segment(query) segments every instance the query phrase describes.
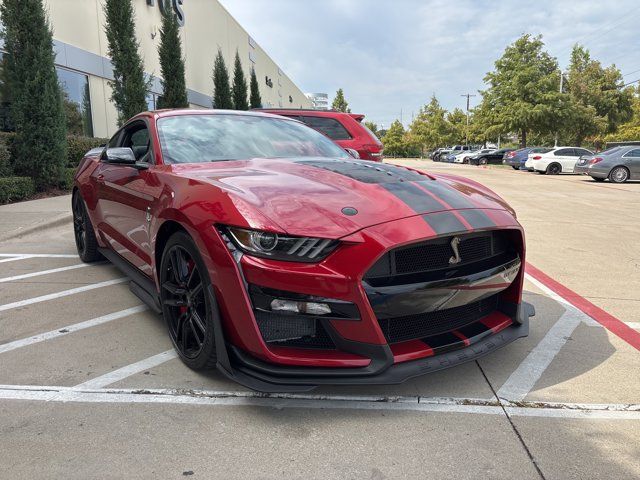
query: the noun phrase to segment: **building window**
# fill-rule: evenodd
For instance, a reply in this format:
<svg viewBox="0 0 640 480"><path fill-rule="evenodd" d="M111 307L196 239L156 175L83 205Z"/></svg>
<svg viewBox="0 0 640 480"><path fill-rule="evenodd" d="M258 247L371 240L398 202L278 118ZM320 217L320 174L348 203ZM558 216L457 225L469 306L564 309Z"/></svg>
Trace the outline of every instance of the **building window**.
<svg viewBox="0 0 640 480"><path fill-rule="evenodd" d="M247 53L249 54L249 58L252 63L256 63L255 54L256 53L252 50L251 50Z"/></svg>
<svg viewBox="0 0 640 480"><path fill-rule="evenodd" d="M63 94L64 107L67 118L67 129L69 134L89 136L93 136L92 118L88 76L77 72L58 67L56 67L58 78Z"/></svg>

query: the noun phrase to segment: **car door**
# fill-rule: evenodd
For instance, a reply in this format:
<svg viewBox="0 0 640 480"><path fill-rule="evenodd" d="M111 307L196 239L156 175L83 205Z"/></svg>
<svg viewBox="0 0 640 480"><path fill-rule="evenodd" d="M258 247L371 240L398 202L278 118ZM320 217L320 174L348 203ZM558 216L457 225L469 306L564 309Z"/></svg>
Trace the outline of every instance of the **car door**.
<svg viewBox="0 0 640 480"><path fill-rule="evenodd" d="M624 155L625 163L630 172L630 179L640 179L640 148L634 149L628 152Z"/></svg>
<svg viewBox="0 0 640 480"><path fill-rule="evenodd" d="M137 160L143 164L148 164L148 169L141 169L126 165L114 164L106 162L106 149L103 155L100 164L92 174L96 187L100 222L97 227L104 240L110 244L111 248L132 264L146 273L151 275L151 250L149 230L152 209L161 192L160 185L158 181L148 123L142 120L137 120L122 128L118 135L110 142L109 147L126 147L132 149Z"/></svg>
<svg viewBox="0 0 640 480"><path fill-rule="evenodd" d="M559 163L562 167L562 172L565 173L569 172L573 172L577 158L576 154L575 149L571 148L562 148L553 152L553 158L550 163L554 162Z"/></svg>

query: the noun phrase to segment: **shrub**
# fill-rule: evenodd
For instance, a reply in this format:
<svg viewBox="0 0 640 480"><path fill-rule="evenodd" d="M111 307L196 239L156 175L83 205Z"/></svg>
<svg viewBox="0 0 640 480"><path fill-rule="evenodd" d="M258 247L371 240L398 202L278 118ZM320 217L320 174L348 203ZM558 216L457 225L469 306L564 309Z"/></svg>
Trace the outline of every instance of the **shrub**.
<svg viewBox="0 0 640 480"><path fill-rule="evenodd" d="M73 182L74 176L76 169L75 167L67 168L63 169L63 173L59 188L63 190L70 191L73 187Z"/></svg>
<svg viewBox="0 0 640 480"><path fill-rule="evenodd" d="M76 168L83 157L90 149L94 148L107 143L108 139L94 137L74 136L67 136L68 150L68 154L66 167L71 168Z"/></svg>
<svg viewBox="0 0 640 480"><path fill-rule="evenodd" d="M13 170L10 161L11 156L9 148L4 144L0 142L0 177L8 177L12 175Z"/></svg>
<svg viewBox="0 0 640 480"><path fill-rule="evenodd" d="M35 194L35 183L33 179L28 177L7 177L5 178L0 178L0 204L2 204L22 200Z"/></svg>

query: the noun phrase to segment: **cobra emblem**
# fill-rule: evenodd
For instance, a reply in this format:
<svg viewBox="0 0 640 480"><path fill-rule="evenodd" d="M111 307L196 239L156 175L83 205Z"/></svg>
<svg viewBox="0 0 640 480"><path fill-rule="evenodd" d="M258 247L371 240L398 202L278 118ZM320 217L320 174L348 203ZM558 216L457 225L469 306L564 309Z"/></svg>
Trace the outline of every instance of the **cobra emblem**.
<svg viewBox="0 0 640 480"><path fill-rule="evenodd" d="M460 263L461 259L458 247L460 242L460 238L458 237L454 237L451 241L451 247L453 251L454 255L450 257L449 262L449 264L454 265Z"/></svg>

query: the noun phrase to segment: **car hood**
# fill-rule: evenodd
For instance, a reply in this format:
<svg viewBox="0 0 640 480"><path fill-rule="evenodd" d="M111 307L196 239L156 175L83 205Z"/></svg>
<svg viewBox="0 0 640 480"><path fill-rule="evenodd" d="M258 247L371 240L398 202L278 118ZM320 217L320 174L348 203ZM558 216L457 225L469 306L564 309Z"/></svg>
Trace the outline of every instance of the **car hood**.
<svg viewBox="0 0 640 480"><path fill-rule="evenodd" d="M278 228L289 234L330 238L340 238L367 227L411 216L449 210L482 208L512 211L500 197L484 187L468 179L447 175L433 175L400 166L360 160L317 158L294 159L257 159L197 164L172 165L174 174L219 188L226 194L239 212L256 211L274 223L272 228Z"/></svg>

